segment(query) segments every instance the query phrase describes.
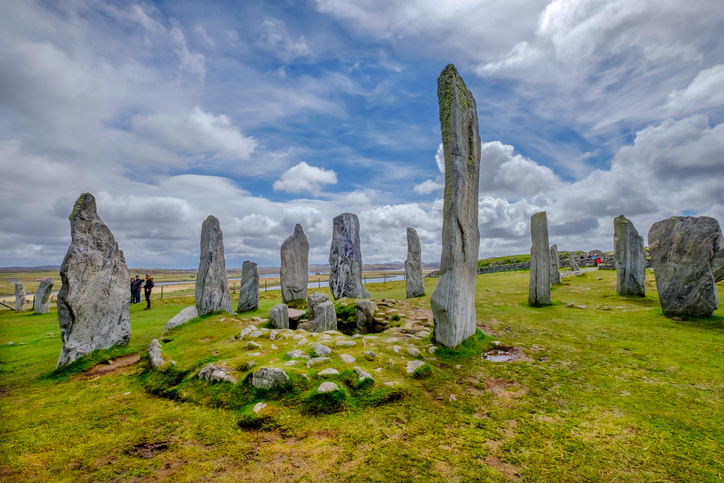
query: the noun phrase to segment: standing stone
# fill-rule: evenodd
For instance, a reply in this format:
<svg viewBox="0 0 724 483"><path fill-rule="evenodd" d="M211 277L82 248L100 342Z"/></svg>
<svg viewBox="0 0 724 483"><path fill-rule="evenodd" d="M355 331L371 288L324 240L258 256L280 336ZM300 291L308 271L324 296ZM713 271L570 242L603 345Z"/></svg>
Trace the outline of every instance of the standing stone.
<svg viewBox="0 0 724 483"><path fill-rule="evenodd" d="M36 292L35 301L35 313L41 314L45 314L49 313L50 303L50 297L52 292L52 288L54 285L51 279L43 279L40 283Z"/></svg>
<svg viewBox="0 0 724 483"><path fill-rule="evenodd" d="M324 302L329 301L329 295L319 292L314 292L308 296L307 307L308 314L308 318L311 322L314 320L316 313L316 307Z"/></svg>
<svg viewBox="0 0 724 483"><path fill-rule="evenodd" d="M569 262L569 267L571 271L580 271L580 269L576 261L574 253L568 252Z"/></svg>
<svg viewBox="0 0 724 483"><path fill-rule="evenodd" d="M538 212L531 216L531 232L532 242L530 266L529 297L529 304L534 306L551 305L551 279L550 275L551 267L549 244L547 216L546 212Z"/></svg>
<svg viewBox="0 0 724 483"><path fill-rule="evenodd" d="M124 256L110 230L97 215L95 198L87 192L79 197L70 216L72 242L59 270L62 283L57 299L58 317L63 347L56 367L62 367L97 349L106 349L116 345L126 345L130 341L131 331L129 306L130 302L128 281L130 277Z"/></svg>
<svg viewBox="0 0 724 483"><path fill-rule="evenodd" d="M24 286L22 282L14 282L15 292L15 309L16 313L23 313L26 302L27 304L27 299L26 294L24 290Z"/></svg>
<svg viewBox="0 0 724 483"><path fill-rule="evenodd" d="M320 303L316 308L315 315L313 322L313 332L320 333L330 330L337 330L337 320L334 305L331 301Z"/></svg>
<svg viewBox="0 0 724 483"><path fill-rule="evenodd" d="M655 223L648 232L648 243L660 301L663 313L667 316L711 316L718 306L717 282L724 280L724 239L719 223L712 217L691 217L677 216Z"/></svg>
<svg viewBox="0 0 724 483"><path fill-rule="evenodd" d="M376 304L370 300L359 300L355 302L355 311L358 333L363 334L374 332L374 327L376 323L375 318L375 313L377 310Z"/></svg>
<svg viewBox="0 0 724 483"><path fill-rule="evenodd" d="M237 312L253 311L258 309L259 299L259 277L256 263L249 261L245 261L242 266L242 274L239 291L239 299L237 307Z"/></svg>
<svg viewBox="0 0 724 483"><path fill-rule="evenodd" d="M275 328L280 329L289 329L289 323L288 306L285 304L277 304L270 310L269 315L269 321Z"/></svg>
<svg viewBox="0 0 724 483"><path fill-rule="evenodd" d="M562 282L560 271L559 260L557 249L557 245L555 244L550 247L550 259L551 263L550 268L550 278L551 284L561 284Z"/></svg>
<svg viewBox="0 0 724 483"><path fill-rule="evenodd" d="M478 197L480 154L480 139L476 103L454 66L450 64L443 70L438 79L438 97L445 166L445 180L442 237L442 251L438 282L431 297L431 303L434 319L434 332L437 343L450 347L457 346L476 332L475 283L480 237L478 227Z"/></svg>
<svg viewBox="0 0 724 483"><path fill-rule="evenodd" d="M370 294L363 286L362 279L362 262L359 231L359 221L357 215L350 213L343 213L333 219L333 232L329 260L331 267L329 278L330 291L336 300L343 297L358 298L369 298Z"/></svg>
<svg viewBox="0 0 724 483"><path fill-rule="evenodd" d="M223 236L218 218L210 215L203 223L202 227L200 247L200 262L195 285L195 297L197 310L200 316L215 311L234 312L229 291L224 254Z"/></svg>
<svg viewBox="0 0 724 483"><path fill-rule="evenodd" d="M614 259L617 278L616 291L619 295L645 296L645 282L646 256L643 244L643 239L639 234L631 221L620 215L614 219Z"/></svg>
<svg viewBox="0 0 724 483"><path fill-rule="evenodd" d="M305 300L307 297L309 243L301 225L296 223L294 232L290 237L285 240L281 247L281 263L280 278L282 297L282 302L287 303L296 300Z"/></svg>
<svg viewBox="0 0 724 483"><path fill-rule="evenodd" d="M421 253L421 246L417 232L413 228L407 227L407 246L408 244L407 258L405 262L406 282L406 298L413 298L421 296L425 294L425 289L423 281Z"/></svg>

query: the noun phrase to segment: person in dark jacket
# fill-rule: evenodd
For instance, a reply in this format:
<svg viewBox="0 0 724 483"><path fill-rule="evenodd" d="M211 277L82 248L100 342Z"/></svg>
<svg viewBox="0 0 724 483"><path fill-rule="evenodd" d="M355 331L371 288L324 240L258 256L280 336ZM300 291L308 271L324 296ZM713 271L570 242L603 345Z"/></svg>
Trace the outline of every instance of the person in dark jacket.
<svg viewBox="0 0 724 483"><path fill-rule="evenodd" d="M155 285L152 277L147 273L144 286L144 292L145 298L147 302L147 307L143 309L148 311L151 307L150 297L152 289Z"/></svg>
<svg viewBox="0 0 724 483"><path fill-rule="evenodd" d="M133 299L133 303L140 303L141 301L141 295L140 295L142 284L143 286L143 279L142 281L138 275L137 275L134 282L133 289L134 295Z"/></svg>
<svg viewBox="0 0 724 483"><path fill-rule="evenodd" d="M131 302L131 303L135 303L135 292L134 288L135 286L135 282L133 277L131 277L130 282Z"/></svg>

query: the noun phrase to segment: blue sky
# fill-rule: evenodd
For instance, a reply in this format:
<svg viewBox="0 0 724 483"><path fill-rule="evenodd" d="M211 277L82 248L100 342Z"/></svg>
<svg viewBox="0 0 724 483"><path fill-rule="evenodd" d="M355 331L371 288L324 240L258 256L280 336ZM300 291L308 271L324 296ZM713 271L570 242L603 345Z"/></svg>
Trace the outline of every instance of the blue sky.
<svg viewBox="0 0 724 483"><path fill-rule="evenodd" d="M463 0L455 2L386 0L321 0L265 2L178 1L160 2L79 0L54 2L9 2L0 24L0 266L60 264L70 241L67 215L80 192L89 191L98 198L99 213L114 233L131 267L196 267L201 223L210 213L220 218L229 266L238 268L247 258L265 266L278 266L280 244L300 222L311 242L310 262L327 262L333 216L349 210L360 215L364 262L401 261L405 256L405 227L412 226L420 232L425 262L440 260L442 184L436 78L447 63L455 63L477 101L482 142L480 200L481 257L528 252L530 215L543 209L548 212L551 242L563 250L612 249L612 219L621 213L631 218L643 236L658 219L680 214L724 217L724 45L724 13L716 1L626 0Z"/></svg>

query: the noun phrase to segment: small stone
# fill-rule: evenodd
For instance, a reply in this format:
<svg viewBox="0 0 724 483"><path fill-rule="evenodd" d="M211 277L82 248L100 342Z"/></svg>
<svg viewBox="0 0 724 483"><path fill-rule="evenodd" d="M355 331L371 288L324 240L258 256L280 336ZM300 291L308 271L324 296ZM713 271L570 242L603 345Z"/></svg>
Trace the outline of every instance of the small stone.
<svg viewBox="0 0 724 483"><path fill-rule="evenodd" d="M148 347L148 352L151 363L154 368L161 367L164 363L162 355L162 347L160 343L157 339L153 339Z"/></svg>
<svg viewBox="0 0 724 483"><path fill-rule="evenodd" d="M333 368L328 368L319 372L318 375L324 376L329 375L338 375L340 374L339 371Z"/></svg>
<svg viewBox="0 0 724 483"><path fill-rule="evenodd" d="M254 361L248 361L247 364L247 369L251 369L251 367L252 367L257 363Z"/></svg>
<svg viewBox="0 0 724 483"><path fill-rule="evenodd" d="M255 352L247 354L248 356L253 357L257 357L261 356L261 353L259 352Z"/></svg>
<svg viewBox="0 0 724 483"><path fill-rule="evenodd" d="M263 336L264 334L264 333L258 330L252 332L248 335L249 339L255 339Z"/></svg>
<svg viewBox="0 0 724 483"><path fill-rule="evenodd" d="M250 341L246 344L246 348L250 350L255 349L261 349L262 347L260 344Z"/></svg>
<svg viewBox="0 0 724 483"><path fill-rule="evenodd" d="M393 349L395 353L399 353L399 352L401 349L401 347L396 345L397 346L393 346Z"/></svg>
<svg viewBox="0 0 724 483"><path fill-rule="evenodd" d="M425 362L421 361L409 361L407 364L407 372L411 374L412 373L417 369L425 365Z"/></svg>
<svg viewBox="0 0 724 483"><path fill-rule="evenodd" d="M433 346L428 348L428 351L430 354L434 354L436 352L437 348L436 346Z"/></svg>
<svg viewBox="0 0 724 483"><path fill-rule="evenodd" d="M276 368L261 368L252 374L252 386L263 389L270 389L276 387L282 387L287 385L291 382L288 376L282 369Z"/></svg>
<svg viewBox="0 0 724 483"><path fill-rule="evenodd" d="M320 363L331 361L332 360L328 357L318 357L314 358L311 358L311 359L307 361L307 368L311 368L310 367Z"/></svg>
<svg viewBox="0 0 724 483"><path fill-rule="evenodd" d="M364 351L363 353L368 360L374 360L376 356L374 352L370 351Z"/></svg>
<svg viewBox="0 0 724 483"><path fill-rule="evenodd" d="M461 369L461 365L456 365L455 368L457 369Z"/></svg>
<svg viewBox="0 0 724 483"><path fill-rule="evenodd" d="M267 404L263 402L259 402L254 406L252 410L253 412L258 414L260 411L266 407L267 407Z"/></svg>
<svg viewBox="0 0 724 483"><path fill-rule="evenodd" d="M301 350L293 350L288 352L287 351L286 355L288 358L295 359L301 358L302 356L303 355Z"/></svg>
<svg viewBox="0 0 724 483"><path fill-rule="evenodd" d="M389 359L388 362L389 367L391 368L395 365L395 361L393 359Z"/></svg>
<svg viewBox="0 0 724 483"><path fill-rule="evenodd" d="M346 346L348 347L357 345L355 341L347 340L339 340L337 341L336 342L336 346Z"/></svg>
<svg viewBox="0 0 724 483"><path fill-rule="evenodd" d="M341 360L347 364L351 364L355 362L356 362L356 358L350 355L346 354L341 354L340 357Z"/></svg>
<svg viewBox="0 0 724 483"><path fill-rule="evenodd" d="M456 401L457 399L455 395L454 394L450 394L449 398L451 402L452 401Z"/></svg>
<svg viewBox="0 0 724 483"><path fill-rule="evenodd" d="M301 338L295 346L296 347L298 347L304 345L308 342L306 338Z"/></svg>
<svg viewBox="0 0 724 483"><path fill-rule="evenodd" d="M355 366L354 369L356 373L359 377L359 382L360 382L366 379L370 379L374 380L372 376L368 373L364 371L360 368L357 366Z"/></svg>
<svg viewBox="0 0 724 483"><path fill-rule="evenodd" d="M313 349L317 355L317 356L321 357L329 355L331 352L331 348L328 347L324 345L318 343L313 346Z"/></svg>
<svg viewBox="0 0 724 483"><path fill-rule="evenodd" d="M408 354L412 356L413 357L419 357L420 355L420 353L418 349L413 347L408 347L407 350Z"/></svg>
<svg viewBox="0 0 724 483"><path fill-rule="evenodd" d="M325 382L320 385L318 389L318 393L322 394L323 393L333 392L334 391L339 390L339 387L335 384L331 382Z"/></svg>
<svg viewBox="0 0 724 483"><path fill-rule="evenodd" d="M287 366L292 366L296 365L301 361L295 360L290 360L292 361L288 361L284 364Z"/></svg>
<svg viewBox="0 0 724 483"><path fill-rule="evenodd" d="M269 334L269 337L271 341L275 340L278 333L278 331L276 330L271 330Z"/></svg>
<svg viewBox="0 0 724 483"><path fill-rule="evenodd" d="M310 380L309 376L305 373L300 374L308 381L310 381Z"/></svg>
<svg viewBox="0 0 724 483"><path fill-rule="evenodd" d="M273 350L277 350L278 348L275 344L271 344L271 349Z"/></svg>

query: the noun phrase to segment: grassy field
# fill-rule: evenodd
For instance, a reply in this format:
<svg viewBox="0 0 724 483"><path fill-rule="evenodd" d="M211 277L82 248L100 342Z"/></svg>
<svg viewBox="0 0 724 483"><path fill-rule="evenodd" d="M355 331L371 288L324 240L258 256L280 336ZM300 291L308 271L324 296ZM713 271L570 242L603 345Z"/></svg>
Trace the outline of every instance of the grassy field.
<svg viewBox="0 0 724 483"><path fill-rule="evenodd" d="M428 377L417 379L386 363L389 356L404 361L383 338L366 341L379 356L373 363L362 359L360 346L343 351L358 356L359 364L377 379L373 387L358 388L343 374L348 368L331 356L349 399L337 414L311 412L309 400L321 380L313 378L320 368L290 370L295 386L286 394L256 394L243 384L222 386L185 378L176 393L158 395L161 383L173 385L174 371L150 372L147 360L127 355L144 352L151 339L160 337L165 322L193 300L181 295L154 302L153 311L143 311L141 305L131 306L133 336L129 347L103 356L115 360L76 374L53 373L60 347L56 313L43 315L0 313L0 481L360 481L373 481L698 482L721 481L724 474L724 311L719 309L713 318L677 321L662 317L652 274L648 274L646 299L619 297L615 292L615 271L594 271L567 278L554 289L552 307L527 307L528 272L490 274L477 276L478 325L489 337L477 337L458 351L437 351ZM244 347L223 342L246 325L241 316L215 315L176 329L163 349L178 362L179 373L214 360L237 364L246 360ZM494 341L523 349L529 360L496 364L479 356ZM404 299L404 281L367 285L374 298ZM269 419L249 423L250 406L262 399L269 404ZM426 279L427 296L407 302L409 308L426 312L436 279ZM265 316L279 298L279 291L262 294L260 311L242 317ZM399 398L387 397L386 381L397 381ZM307 372L317 384L307 384L300 372ZM267 364L283 364L265 353Z"/></svg>

